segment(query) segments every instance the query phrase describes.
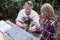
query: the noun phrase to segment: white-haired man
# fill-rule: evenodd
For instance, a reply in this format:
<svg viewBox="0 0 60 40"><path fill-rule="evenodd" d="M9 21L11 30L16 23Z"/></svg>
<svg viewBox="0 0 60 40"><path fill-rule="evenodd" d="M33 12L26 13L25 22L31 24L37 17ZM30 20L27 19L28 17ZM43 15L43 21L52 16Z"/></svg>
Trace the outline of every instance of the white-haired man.
<svg viewBox="0 0 60 40"><path fill-rule="evenodd" d="M26 28L27 24L24 22L27 20L32 19L32 20L29 26L30 26L28 30L32 32L36 31L36 29L40 27L39 21L39 17L37 12L33 10L32 11L33 5L31 1L27 1L29 2L26 2L24 6L23 5L24 9L20 10L18 15L16 19L16 24L22 28ZM30 21L29 20L29 22L30 22Z"/></svg>

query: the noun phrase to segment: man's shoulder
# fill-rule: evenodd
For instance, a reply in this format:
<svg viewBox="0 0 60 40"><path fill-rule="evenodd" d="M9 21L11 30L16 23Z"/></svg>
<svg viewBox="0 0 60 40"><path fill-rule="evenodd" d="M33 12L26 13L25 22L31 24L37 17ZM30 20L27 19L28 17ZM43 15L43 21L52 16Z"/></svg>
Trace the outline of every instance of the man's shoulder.
<svg viewBox="0 0 60 40"><path fill-rule="evenodd" d="M39 14L34 10L32 10L33 15L34 14Z"/></svg>
<svg viewBox="0 0 60 40"><path fill-rule="evenodd" d="M24 9L22 9L18 12L24 12Z"/></svg>
<svg viewBox="0 0 60 40"><path fill-rule="evenodd" d="M32 10L32 12L37 12L34 10Z"/></svg>

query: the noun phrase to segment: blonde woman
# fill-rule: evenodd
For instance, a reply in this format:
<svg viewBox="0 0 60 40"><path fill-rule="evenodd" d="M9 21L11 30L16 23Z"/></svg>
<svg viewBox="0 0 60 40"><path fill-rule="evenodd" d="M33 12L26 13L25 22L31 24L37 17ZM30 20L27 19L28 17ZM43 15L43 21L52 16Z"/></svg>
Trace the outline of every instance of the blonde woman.
<svg viewBox="0 0 60 40"><path fill-rule="evenodd" d="M55 13L53 7L48 3L44 3L46 4L42 5L41 10L42 19L44 19L43 22L43 26L44 24L42 34L40 40L56 40L56 20Z"/></svg>

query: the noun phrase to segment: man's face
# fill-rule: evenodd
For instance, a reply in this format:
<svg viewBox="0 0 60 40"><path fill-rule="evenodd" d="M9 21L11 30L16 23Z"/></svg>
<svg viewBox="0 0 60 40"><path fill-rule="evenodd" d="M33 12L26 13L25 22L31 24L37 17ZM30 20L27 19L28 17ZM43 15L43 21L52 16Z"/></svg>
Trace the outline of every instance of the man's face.
<svg viewBox="0 0 60 40"><path fill-rule="evenodd" d="M32 8L29 6L28 5L25 9L25 13L28 15L30 15L31 11Z"/></svg>

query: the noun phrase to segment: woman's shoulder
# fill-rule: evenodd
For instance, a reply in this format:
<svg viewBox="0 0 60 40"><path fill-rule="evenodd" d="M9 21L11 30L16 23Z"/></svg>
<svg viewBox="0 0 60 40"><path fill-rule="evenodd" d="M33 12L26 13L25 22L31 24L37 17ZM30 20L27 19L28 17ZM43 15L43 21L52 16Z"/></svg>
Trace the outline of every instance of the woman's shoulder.
<svg viewBox="0 0 60 40"><path fill-rule="evenodd" d="M44 22L44 24L48 24L46 23L52 24L56 23L56 20L52 19L46 19Z"/></svg>
<svg viewBox="0 0 60 40"><path fill-rule="evenodd" d="M46 21L46 24L48 24L52 26L52 25L56 25L56 20L50 19Z"/></svg>

